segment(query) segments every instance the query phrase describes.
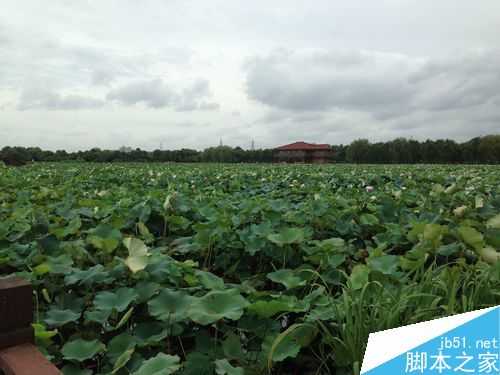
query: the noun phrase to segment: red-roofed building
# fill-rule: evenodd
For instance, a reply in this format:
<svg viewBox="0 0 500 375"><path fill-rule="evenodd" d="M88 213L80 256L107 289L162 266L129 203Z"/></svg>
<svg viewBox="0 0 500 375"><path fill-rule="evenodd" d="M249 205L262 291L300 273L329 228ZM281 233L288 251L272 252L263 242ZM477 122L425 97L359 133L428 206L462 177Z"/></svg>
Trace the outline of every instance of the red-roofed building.
<svg viewBox="0 0 500 375"><path fill-rule="evenodd" d="M333 156L333 151L329 144L317 144L302 142L293 143L278 147L274 149L274 160L278 162L321 163L326 163L331 161Z"/></svg>

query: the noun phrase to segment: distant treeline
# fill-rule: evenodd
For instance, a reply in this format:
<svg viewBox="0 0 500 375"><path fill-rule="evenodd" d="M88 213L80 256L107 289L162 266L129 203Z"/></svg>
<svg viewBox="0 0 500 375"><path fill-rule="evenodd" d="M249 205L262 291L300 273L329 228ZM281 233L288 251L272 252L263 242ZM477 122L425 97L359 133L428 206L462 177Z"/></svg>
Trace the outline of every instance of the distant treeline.
<svg viewBox="0 0 500 375"><path fill-rule="evenodd" d="M500 163L500 135L490 135L482 137L477 137L462 143L458 143L452 140L428 140L421 142L415 140L400 138L386 142L371 143L365 139L354 140L350 145L331 145L334 152L333 161L339 163L347 162L352 163ZM0 159L8 164L19 165L31 161L47 161L51 162L68 161L109 162L215 162L238 163L264 163L273 161L273 149L245 150L239 147L220 146L211 147L201 151L191 149L146 151L139 149L123 148L119 150L103 150L96 148L84 151L68 152L62 150L54 151L46 151L36 147L4 147L0 152Z"/></svg>
<svg viewBox="0 0 500 375"><path fill-rule="evenodd" d="M340 162L367 163L500 163L500 135L489 135L487 136L474 138L466 142L458 143L452 140L428 140L421 142L415 140L400 138L387 142L370 143L368 140L364 139L357 140L346 146L333 146L336 156L336 160Z"/></svg>

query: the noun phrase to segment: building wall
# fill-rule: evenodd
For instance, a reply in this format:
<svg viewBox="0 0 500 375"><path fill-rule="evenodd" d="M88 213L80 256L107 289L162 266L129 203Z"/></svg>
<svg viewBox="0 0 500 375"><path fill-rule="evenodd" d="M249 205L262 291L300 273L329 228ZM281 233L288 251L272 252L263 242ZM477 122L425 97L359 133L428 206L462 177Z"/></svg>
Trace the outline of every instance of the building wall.
<svg viewBox="0 0 500 375"><path fill-rule="evenodd" d="M314 158L328 158L331 156L332 152L329 150L316 150L318 151L313 151L313 153L312 153Z"/></svg>
<svg viewBox="0 0 500 375"><path fill-rule="evenodd" d="M290 160L294 159L295 160L304 160L306 156L306 152L305 151L297 150L293 150L287 151L281 150L276 153L276 157L281 160L285 161L290 159Z"/></svg>
<svg viewBox="0 0 500 375"><path fill-rule="evenodd" d="M329 161L333 153L329 150L279 150L275 152L274 157L276 161L281 162L296 162L319 163L325 163Z"/></svg>

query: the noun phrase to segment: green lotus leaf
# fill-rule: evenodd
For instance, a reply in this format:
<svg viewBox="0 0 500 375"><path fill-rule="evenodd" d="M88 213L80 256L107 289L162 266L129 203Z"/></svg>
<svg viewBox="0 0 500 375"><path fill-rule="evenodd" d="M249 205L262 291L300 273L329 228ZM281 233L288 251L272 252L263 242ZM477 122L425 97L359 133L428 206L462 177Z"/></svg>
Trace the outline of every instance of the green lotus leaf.
<svg viewBox="0 0 500 375"><path fill-rule="evenodd" d="M145 238L148 242L152 240L154 240L154 236L151 233L148 228L143 222L139 222L137 225L139 232L143 238Z"/></svg>
<svg viewBox="0 0 500 375"><path fill-rule="evenodd" d="M61 370L64 375L92 375L92 371L88 369L82 369L79 367L73 364L69 364L64 366Z"/></svg>
<svg viewBox="0 0 500 375"><path fill-rule="evenodd" d="M44 262L45 263L42 263L33 268L33 273L38 276L42 276L48 273L50 273L50 266L48 263Z"/></svg>
<svg viewBox="0 0 500 375"><path fill-rule="evenodd" d="M280 269L280 270L267 274L267 278L268 278L274 282L280 283L286 287L286 289L292 289L297 287L306 285L306 280L297 275L297 273L292 270L288 269Z"/></svg>
<svg viewBox="0 0 500 375"><path fill-rule="evenodd" d="M130 215L141 222L145 223L148 221L151 214L151 207L148 203L143 201L137 204L133 207L130 210Z"/></svg>
<svg viewBox="0 0 500 375"><path fill-rule="evenodd" d="M65 274L69 272L73 263L72 258L68 255L64 254L56 257L47 257L46 261L40 264L34 268L33 272L38 275L43 275L47 273L56 274Z"/></svg>
<svg viewBox="0 0 500 375"><path fill-rule="evenodd" d="M107 322L110 316L112 311L110 310L86 310L84 314L86 321L98 323L101 325L105 325Z"/></svg>
<svg viewBox="0 0 500 375"><path fill-rule="evenodd" d="M288 358L295 358L298 354L301 348L299 344L290 339L284 340L275 346L274 350L272 350L273 344L277 339L280 336L276 334L274 335L266 337L262 344L262 349L264 353L266 353L271 362L280 362Z"/></svg>
<svg viewBox="0 0 500 375"><path fill-rule="evenodd" d="M453 214L458 217L463 217L468 208L467 206L463 205L458 207L457 207L453 210Z"/></svg>
<svg viewBox="0 0 500 375"><path fill-rule="evenodd" d="M132 315L134 311L134 307L132 307L126 312L125 312L116 325L117 326L112 327L109 327L108 330L116 330L120 328L127 323L132 316Z"/></svg>
<svg viewBox="0 0 500 375"><path fill-rule="evenodd" d="M432 187L432 192L437 193L437 194L441 193L445 191L445 188L440 184L434 184Z"/></svg>
<svg viewBox="0 0 500 375"><path fill-rule="evenodd" d="M216 374L219 375L244 375L244 369L240 367L233 367L229 362L227 359L220 359L222 360L217 360L215 361L216 369Z"/></svg>
<svg viewBox="0 0 500 375"><path fill-rule="evenodd" d="M58 331L57 329L55 330L48 331L44 325L39 323L35 323L31 325L34 329L34 334L35 338L37 341L46 343L50 342L50 339L56 335L57 335Z"/></svg>
<svg viewBox="0 0 500 375"><path fill-rule="evenodd" d="M500 252L499 252L493 248L488 246L481 249L478 252L482 259L486 262L491 264L495 264L500 261Z"/></svg>
<svg viewBox="0 0 500 375"><path fill-rule="evenodd" d="M497 215L489 219L486 224L488 228L500 229L500 214L497 214Z"/></svg>
<svg viewBox="0 0 500 375"><path fill-rule="evenodd" d="M230 359L245 360L245 354L242 348L241 342L239 336L229 331L226 338L222 344L222 348L225 356Z"/></svg>
<svg viewBox="0 0 500 375"><path fill-rule="evenodd" d="M399 263L399 257L394 255L384 255L376 257L371 257L367 259L367 263L372 270L380 272L387 275L396 275L398 271Z"/></svg>
<svg viewBox="0 0 500 375"><path fill-rule="evenodd" d="M105 345L97 340L93 340L89 341L81 339L77 339L68 342L64 345L61 351L65 360L74 360L80 362L93 357L99 353L105 350Z"/></svg>
<svg viewBox="0 0 500 375"><path fill-rule="evenodd" d="M436 224L427 224L424 226L423 235L423 239L426 240L434 241L438 239L443 234L444 226Z"/></svg>
<svg viewBox="0 0 500 375"><path fill-rule="evenodd" d="M188 315L190 319L199 324L206 325L214 323L221 319L225 318L233 320L238 320L243 314L244 310L249 304L247 300L240 295L238 289L230 289L223 291L213 291L200 298L194 298L188 311Z"/></svg>
<svg viewBox="0 0 500 375"><path fill-rule="evenodd" d="M475 200L475 208L480 208L484 207L484 198L480 195L476 195Z"/></svg>
<svg viewBox="0 0 500 375"><path fill-rule="evenodd" d="M213 375L215 368L214 364L211 359L209 355L197 351L189 353L186 357L186 360L183 364L183 375Z"/></svg>
<svg viewBox="0 0 500 375"><path fill-rule="evenodd" d="M345 244L345 240L341 238L334 237L332 238L326 239L321 241L317 241L317 245L322 251L329 252L342 251L346 245Z"/></svg>
<svg viewBox="0 0 500 375"><path fill-rule="evenodd" d="M273 362L280 362L287 358L295 358L298 354L301 348L309 345L316 336L318 332L314 325L308 324L294 324L278 335L269 337L264 340L263 349L267 354L268 360L268 367L271 368Z"/></svg>
<svg viewBox="0 0 500 375"><path fill-rule="evenodd" d="M55 301L60 308L63 309L71 310L76 313L80 313L84 310L85 302L85 298L80 297L74 293L62 293L54 296Z"/></svg>
<svg viewBox="0 0 500 375"><path fill-rule="evenodd" d="M495 248L500 249L500 229L495 229L491 228L486 231L485 235L485 239L487 243Z"/></svg>
<svg viewBox="0 0 500 375"><path fill-rule="evenodd" d="M187 313L193 298L186 294L180 291L175 291L167 289L164 289L153 299L148 302L148 308L151 315L157 319L173 323L181 321L187 318Z"/></svg>
<svg viewBox="0 0 500 375"><path fill-rule="evenodd" d="M166 375L175 373L176 371L180 369L180 358L177 356L167 355L163 353L159 353L154 357L144 362L140 368L135 372L131 375Z"/></svg>
<svg viewBox="0 0 500 375"><path fill-rule="evenodd" d="M70 235L77 233L79 229L80 229L82 224L81 220L79 216L77 216L70 221L67 226L63 227L55 227L50 229L50 233L54 234L58 239L62 239Z"/></svg>
<svg viewBox="0 0 500 375"><path fill-rule="evenodd" d="M327 257L328 266L332 268L333 269L337 268L344 263L346 259L346 255L342 254L332 254Z"/></svg>
<svg viewBox="0 0 500 375"><path fill-rule="evenodd" d="M66 276L64 280L67 285L71 285L78 284L82 285L89 286L96 284L105 284L109 283L113 281L113 279L100 263L86 270L73 269L72 273Z"/></svg>
<svg viewBox="0 0 500 375"><path fill-rule="evenodd" d="M287 244L300 243L304 241L304 230L300 228L291 228L287 227L282 229L279 233L274 233L267 236L268 240L276 244L281 247Z"/></svg>
<svg viewBox="0 0 500 375"><path fill-rule="evenodd" d="M173 202L175 199L177 193L175 192L170 193L172 194L167 195L167 196L163 204L163 207L165 211L169 211L173 209Z"/></svg>
<svg viewBox="0 0 500 375"><path fill-rule="evenodd" d="M117 372L127 364L130 360L132 356L135 351L135 348L131 348L129 349L124 351L117 359L113 366L113 369L112 374L114 374Z"/></svg>
<svg viewBox="0 0 500 375"><path fill-rule="evenodd" d="M127 288L123 287L125 288L120 288L112 292L106 291L100 292L95 296L94 301L94 306L99 310L111 310L115 309L116 311L121 312L125 310L129 305L137 296L137 294L135 290L131 288Z"/></svg>
<svg viewBox="0 0 500 375"><path fill-rule="evenodd" d="M171 328L164 323L152 321L148 322L139 323L134 329L133 333L138 345L141 346L146 346L158 343L169 335Z"/></svg>
<svg viewBox="0 0 500 375"><path fill-rule="evenodd" d="M351 273L349 280L350 282L351 288L355 290L363 288L366 283L368 282L370 270L366 265L362 264L357 264L359 265L354 266Z"/></svg>
<svg viewBox="0 0 500 375"><path fill-rule="evenodd" d="M440 246L442 242L443 237L448 231L447 227L441 225L435 224L425 224L422 235L423 240L430 241L434 249Z"/></svg>
<svg viewBox="0 0 500 375"><path fill-rule="evenodd" d="M110 358L111 362L115 363L122 354L123 353L133 348L138 344L136 338L127 332L123 333L118 335L109 341L107 347L106 356Z"/></svg>
<svg viewBox="0 0 500 375"><path fill-rule="evenodd" d="M133 273L135 273L144 269L145 269L148 264L148 258L150 255L147 247L142 240L136 238L128 237L123 242L125 246L129 252L129 256L126 258L125 263Z"/></svg>
<svg viewBox="0 0 500 375"><path fill-rule="evenodd" d="M267 301L261 300L255 302L248 306L248 311L252 312L260 317L269 318L279 313L284 312L305 312L309 308L308 304L303 301L299 301L296 296L280 296L279 298Z"/></svg>
<svg viewBox="0 0 500 375"><path fill-rule="evenodd" d="M88 242L92 244L96 248L104 251L110 253L117 248L120 243L122 236L121 232L117 229L107 224L100 224L99 226L89 231L89 235L87 238Z"/></svg>
<svg viewBox="0 0 500 375"><path fill-rule="evenodd" d="M379 220L375 215L366 213L360 216L360 224L365 225L375 225L379 223Z"/></svg>
<svg viewBox="0 0 500 375"><path fill-rule="evenodd" d="M454 183L452 184L445 189L444 192L447 194L451 194L457 191L458 190L458 186Z"/></svg>
<svg viewBox="0 0 500 375"><path fill-rule="evenodd" d="M201 271L202 270L198 270L194 272L204 287L211 290L220 290L224 289L224 283L223 279L209 272Z"/></svg>
<svg viewBox="0 0 500 375"><path fill-rule="evenodd" d="M54 326L59 327L71 322L75 322L79 319L81 314L68 310L51 309L47 312L46 317L44 320L49 326Z"/></svg>
<svg viewBox="0 0 500 375"><path fill-rule="evenodd" d="M413 223L412 228L408 233L407 236L410 241L414 243L417 243L423 237L423 233L425 229L426 223Z"/></svg>
<svg viewBox="0 0 500 375"><path fill-rule="evenodd" d="M146 302L159 290L161 289L161 285L157 283L151 282L142 281L137 283L135 288L137 295L138 295L136 300L138 304Z"/></svg>
<svg viewBox="0 0 500 375"><path fill-rule="evenodd" d="M463 245L460 243L455 242L450 244L440 246L437 250L438 254L444 256L449 256L457 254L461 251L463 250Z"/></svg>
<svg viewBox="0 0 500 375"><path fill-rule="evenodd" d="M478 251L485 247L484 238L482 234L475 229L471 227L463 226L458 227L458 232L463 242L464 242L473 248Z"/></svg>

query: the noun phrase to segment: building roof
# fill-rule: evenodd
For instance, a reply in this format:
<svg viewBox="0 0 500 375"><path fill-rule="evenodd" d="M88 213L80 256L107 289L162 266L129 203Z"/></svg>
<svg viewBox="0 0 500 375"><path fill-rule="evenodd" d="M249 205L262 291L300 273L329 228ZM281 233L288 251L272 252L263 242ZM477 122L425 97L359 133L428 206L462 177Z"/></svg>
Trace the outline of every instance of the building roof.
<svg viewBox="0 0 500 375"><path fill-rule="evenodd" d="M301 142L297 142L277 147L275 150L331 150L330 145L326 144L320 144L308 143L300 141Z"/></svg>

